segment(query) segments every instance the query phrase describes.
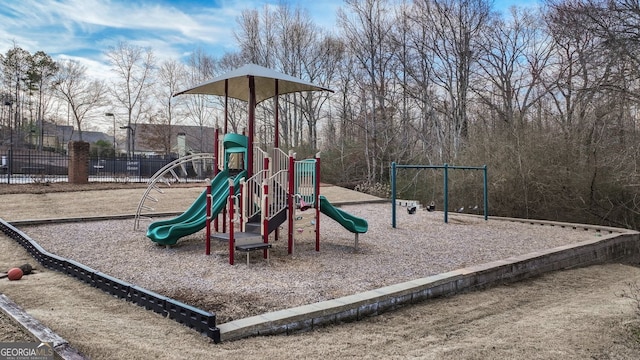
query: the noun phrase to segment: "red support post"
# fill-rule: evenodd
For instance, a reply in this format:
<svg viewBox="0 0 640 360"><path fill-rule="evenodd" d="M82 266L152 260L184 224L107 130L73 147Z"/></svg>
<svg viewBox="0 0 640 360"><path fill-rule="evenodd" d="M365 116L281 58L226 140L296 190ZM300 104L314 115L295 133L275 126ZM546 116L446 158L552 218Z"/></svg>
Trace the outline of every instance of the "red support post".
<svg viewBox="0 0 640 360"><path fill-rule="evenodd" d="M269 223L268 217L270 216L268 209L269 209L269 190L268 183L264 180L263 185L263 206L262 211L264 214L262 218L264 223L262 225L263 229L262 234L263 232L263 242L268 244L269 231L268 233ZM264 248L263 253L263 257L266 259L268 256L268 250Z"/></svg>
<svg viewBox="0 0 640 360"><path fill-rule="evenodd" d="M229 195L228 199L229 213L229 261L230 265L234 265L234 253L235 247L234 242L234 228L233 224L234 204L234 187L233 180L229 179Z"/></svg>
<svg viewBox="0 0 640 360"><path fill-rule="evenodd" d="M213 171L214 179L216 175L217 176L220 170L218 167L219 163L220 149L219 150L220 129L216 128L214 132L214 153L215 163L213 169ZM219 220L217 215L214 221L214 229L217 233L219 230Z"/></svg>
<svg viewBox="0 0 640 360"><path fill-rule="evenodd" d="M247 162L246 166L247 174L248 179L254 175L253 170L254 172L253 166L254 152L253 145L254 147L255 125L255 116L256 100L255 91L256 93L255 84L255 80L254 76L250 75L248 77L250 94L248 108L248 137Z"/></svg>
<svg viewBox="0 0 640 360"><path fill-rule="evenodd" d="M294 218L293 216L295 204L294 203L294 192L295 188L294 184L295 178L295 158L294 154L290 150L289 155L289 163L288 176L289 180L288 199L288 254L292 254L293 248L294 224Z"/></svg>
<svg viewBox="0 0 640 360"><path fill-rule="evenodd" d="M225 79L224 86L225 97L224 102L224 122L225 120L224 129L225 135L228 131L228 83L228 79Z"/></svg>
<svg viewBox="0 0 640 360"><path fill-rule="evenodd" d="M211 209L212 197L211 193L212 189L211 185L207 185L206 212L206 228L205 251L206 255L210 255L211 232L211 223L212 213Z"/></svg>
<svg viewBox="0 0 640 360"><path fill-rule="evenodd" d="M238 214L239 228L241 232L244 231L243 226L243 211L244 207L242 199L244 199L244 192L245 186L241 185L240 198L239 196L238 207Z"/></svg>
<svg viewBox="0 0 640 360"><path fill-rule="evenodd" d="M316 221L315 225L316 243L316 251L320 251L320 206L319 202L320 190L320 153L316 153L315 172L315 210L316 214L315 215Z"/></svg>
<svg viewBox="0 0 640 360"><path fill-rule="evenodd" d="M274 103L275 127L274 146L275 148L279 148L279 83L278 79L275 79L275 89Z"/></svg>
<svg viewBox="0 0 640 360"><path fill-rule="evenodd" d="M268 175L267 176L267 177L271 177L272 174L269 172L270 168L270 159L269 157L265 157L263 160L263 168ZM276 227L275 234L275 240L278 240L278 230ZM265 252L266 254L266 249ZM274 194L275 196L275 193Z"/></svg>

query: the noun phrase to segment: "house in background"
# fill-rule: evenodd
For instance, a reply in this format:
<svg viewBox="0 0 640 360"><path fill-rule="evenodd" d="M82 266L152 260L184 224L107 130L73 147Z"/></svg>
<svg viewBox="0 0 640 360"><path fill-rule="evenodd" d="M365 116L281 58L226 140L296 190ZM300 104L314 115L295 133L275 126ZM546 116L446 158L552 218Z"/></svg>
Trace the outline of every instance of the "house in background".
<svg viewBox="0 0 640 360"><path fill-rule="evenodd" d="M33 128L29 131L23 129L21 130L0 129L2 134L2 147L7 149L12 142L14 149L33 150L39 150L41 145L42 151L65 153L67 150L69 141L79 141L79 133L70 125L58 125L44 120L42 128ZM92 145L101 140L109 144L113 144L113 136L97 131L82 131L83 141L89 142Z"/></svg>
<svg viewBox="0 0 640 360"><path fill-rule="evenodd" d="M82 140L91 144L94 144L99 141L103 141L112 145L113 141L113 137L109 135L102 132L94 131L82 131ZM79 133L76 131L71 134L70 141L80 141Z"/></svg>
<svg viewBox="0 0 640 360"><path fill-rule="evenodd" d="M182 125L173 125L169 126L162 124L137 124L132 134L135 134L133 152L137 154L151 156L168 156L166 155L178 156L186 154L201 153L214 153L214 145L215 129L211 127L192 126ZM179 144L179 137L184 140L184 151ZM126 143L126 139L122 142Z"/></svg>
<svg viewBox="0 0 640 360"><path fill-rule="evenodd" d="M51 123L45 122L43 130L43 147L46 148L67 151L69 141L80 141L79 132L70 125L58 125ZM99 131L82 131L82 141L88 142L92 147L99 141L113 145L113 136Z"/></svg>

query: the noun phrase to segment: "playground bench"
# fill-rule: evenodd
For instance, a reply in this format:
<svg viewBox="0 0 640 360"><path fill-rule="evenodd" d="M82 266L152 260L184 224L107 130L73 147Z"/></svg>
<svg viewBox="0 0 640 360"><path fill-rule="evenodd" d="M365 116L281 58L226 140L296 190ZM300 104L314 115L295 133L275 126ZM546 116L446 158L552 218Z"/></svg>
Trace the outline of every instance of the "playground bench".
<svg viewBox="0 0 640 360"><path fill-rule="evenodd" d="M235 246L236 251L241 251L246 253L247 259L247 267L249 264L249 256L251 251L260 250L266 250L267 252L267 262L269 262L269 250L272 246L272 244L266 243L254 243L250 244L244 244Z"/></svg>

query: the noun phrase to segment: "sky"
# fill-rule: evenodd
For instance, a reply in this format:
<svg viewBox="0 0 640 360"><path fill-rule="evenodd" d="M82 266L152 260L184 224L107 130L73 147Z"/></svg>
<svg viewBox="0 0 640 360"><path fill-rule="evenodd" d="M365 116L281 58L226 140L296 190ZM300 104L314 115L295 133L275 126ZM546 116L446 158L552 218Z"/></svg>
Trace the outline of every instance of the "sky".
<svg viewBox="0 0 640 360"><path fill-rule="evenodd" d="M235 51L233 33L237 26L236 19L244 9L275 5L283 2L305 9L317 25L329 30L335 28L336 10L344 4L342 0L104 0L3 0L0 9L0 53L4 54L15 45L33 53L42 50L55 60L74 59L87 66L89 76L96 78L107 78L110 72L105 53L107 49L121 41L125 41L132 45L152 48L157 59L186 59L193 50L200 48L210 55L220 57L226 52ZM536 4L537 0L494 0L496 10L503 10L512 5L527 5Z"/></svg>

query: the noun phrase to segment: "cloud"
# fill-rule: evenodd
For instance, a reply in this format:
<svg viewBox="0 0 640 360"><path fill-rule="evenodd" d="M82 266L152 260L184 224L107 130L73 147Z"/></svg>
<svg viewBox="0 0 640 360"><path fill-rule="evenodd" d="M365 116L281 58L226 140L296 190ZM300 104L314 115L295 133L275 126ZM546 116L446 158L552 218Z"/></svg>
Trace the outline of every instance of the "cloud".
<svg viewBox="0 0 640 360"><path fill-rule="evenodd" d="M96 60L85 57L80 56L76 56L65 54L61 54L57 56L57 60L61 61L68 60L72 60L77 62L82 65L86 66L87 70L86 74L88 78L97 80L101 80L108 81L112 76L111 67L103 60Z"/></svg>
<svg viewBox="0 0 640 360"><path fill-rule="evenodd" d="M55 59L74 59L87 66L90 75L100 79L109 78L110 73L105 52L122 41L145 48L151 48L159 61L167 59L184 59L196 49L202 49L211 56L220 57L226 52L237 50L233 33L237 26L236 20L245 8L259 9L279 4L281 0L185 0L178 2L166 0L22 0L18 1L5 1L0 8L0 53L4 54L16 45L30 52L44 51ZM319 27L332 28L335 24L335 9L342 4L342 0L331 0L310 2L303 0L286 0L291 6L304 8Z"/></svg>
<svg viewBox="0 0 640 360"><path fill-rule="evenodd" d="M0 51L5 52L16 44L31 52L42 50L54 56L63 53L69 54L93 56L122 40L155 48L159 53L180 54L185 52L184 47L195 48L199 46L212 48L226 46L233 40L232 31L236 14L240 12L239 8L232 7L220 8L195 4L183 8L151 1L53 0L24 0L5 3L0 11ZM203 0L201 4L212 4Z"/></svg>

